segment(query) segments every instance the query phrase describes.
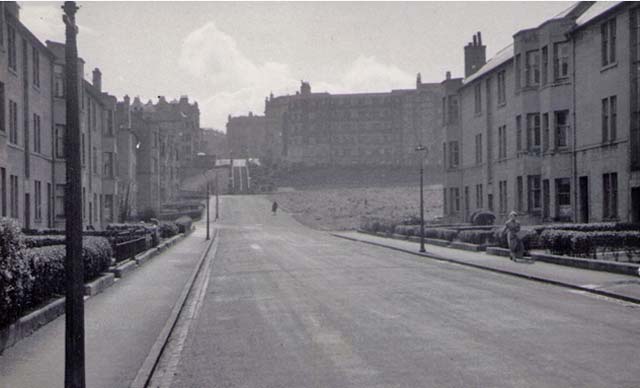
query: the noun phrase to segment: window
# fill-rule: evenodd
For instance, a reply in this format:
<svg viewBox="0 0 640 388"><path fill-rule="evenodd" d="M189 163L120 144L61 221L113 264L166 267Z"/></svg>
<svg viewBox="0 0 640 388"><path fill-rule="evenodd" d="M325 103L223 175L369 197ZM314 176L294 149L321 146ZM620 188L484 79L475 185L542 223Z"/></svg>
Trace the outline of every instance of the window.
<svg viewBox="0 0 640 388"><path fill-rule="evenodd" d="M40 87L40 61L38 49L34 46L32 49L33 58L32 73L32 80L33 84L37 87Z"/></svg>
<svg viewBox="0 0 640 388"><path fill-rule="evenodd" d="M63 184L56 184L55 189L55 210L56 208L55 214L56 218L64 218L65 216L64 200L65 192L65 185Z"/></svg>
<svg viewBox="0 0 640 388"><path fill-rule="evenodd" d="M571 202L571 193L570 178L560 178L555 180L556 186L556 203L558 208L557 211L558 212L557 217L565 218L567 212L570 208Z"/></svg>
<svg viewBox="0 0 640 388"><path fill-rule="evenodd" d="M446 169L448 167L447 158L447 144L445 141L443 144L443 165Z"/></svg>
<svg viewBox="0 0 640 388"><path fill-rule="evenodd" d="M6 217L7 215L7 198L6 175L6 170L3 166L3 168L0 168L0 207L1 213L0 213L2 217Z"/></svg>
<svg viewBox="0 0 640 388"><path fill-rule="evenodd" d="M481 164L483 159L482 154L482 134L477 134L475 137L475 146L476 164Z"/></svg>
<svg viewBox="0 0 640 388"><path fill-rule="evenodd" d="M507 182L508 181L504 180L503 181L499 181L499 213L502 214L506 214L507 212L508 207L507 198Z"/></svg>
<svg viewBox="0 0 640 388"><path fill-rule="evenodd" d="M4 83L0 82L0 131L5 132L6 132L6 127L5 108L5 92ZM2 7L1 3L0 7Z"/></svg>
<svg viewBox="0 0 640 388"><path fill-rule="evenodd" d="M451 188L450 190L451 198L450 202L451 208L451 212L452 214L457 213L460 211L460 197L459 188L455 187L457 188Z"/></svg>
<svg viewBox="0 0 640 388"><path fill-rule="evenodd" d="M522 176L518 176L516 181L516 185L517 199L516 206L518 211L522 211L523 209L523 180Z"/></svg>
<svg viewBox="0 0 640 388"><path fill-rule="evenodd" d="M59 65L54 65L54 93L55 97L60 97L60 98L64 97L65 93L64 88L65 90L64 70L63 66Z"/></svg>
<svg viewBox="0 0 640 388"><path fill-rule="evenodd" d="M103 163L104 167L103 169L103 173L106 178L113 178L114 174L113 156L113 152L103 152Z"/></svg>
<svg viewBox="0 0 640 388"><path fill-rule="evenodd" d="M617 125L617 96L612 96L608 98L602 99L602 142L614 141L616 139Z"/></svg>
<svg viewBox="0 0 640 388"><path fill-rule="evenodd" d="M506 101L506 93L505 74L505 70L498 72L497 77L497 100L498 104L504 104Z"/></svg>
<svg viewBox="0 0 640 388"><path fill-rule="evenodd" d="M467 221L469 216L470 201L469 186L465 186L464 189L464 201L465 217L465 221Z"/></svg>
<svg viewBox="0 0 640 388"><path fill-rule="evenodd" d="M569 76L569 44L566 42L554 43L554 80L558 80L566 78Z"/></svg>
<svg viewBox="0 0 640 388"><path fill-rule="evenodd" d="M555 117L555 146L558 148L567 147L568 143L568 133L569 129L568 120L568 111L554 111Z"/></svg>
<svg viewBox="0 0 640 388"><path fill-rule="evenodd" d="M616 20L617 19L613 18L601 24L601 51L602 67L616 62Z"/></svg>
<svg viewBox="0 0 640 388"><path fill-rule="evenodd" d="M498 127L498 158L499 160L507 158L506 157L507 152L506 131L506 125L505 125Z"/></svg>
<svg viewBox="0 0 640 388"><path fill-rule="evenodd" d="M18 114L17 110L18 110L17 104L15 101L9 100L9 142L13 144L18 144Z"/></svg>
<svg viewBox="0 0 640 388"><path fill-rule="evenodd" d="M443 188L443 210L445 215L448 214L448 196L447 191L448 193L447 187Z"/></svg>
<svg viewBox="0 0 640 388"><path fill-rule="evenodd" d="M65 132L65 126L60 124L56 124L55 131L55 156L58 158L65 158L65 138L64 140Z"/></svg>
<svg viewBox="0 0 640 388"><path fill-rule="evenodd" d="M483 208L483 185L481 184L477 184L476 187L476 208L480 209Z"/></svg>
<svg viewBox="0 0 640 388"><path fill-rule="evenodd" d="M113 121L114 112L109 110L108 112L107 110L107 124L106 128L107 130L107 135L112 136L114 135L113 128L114 119Z"/></svg>
<svg viewBox="0 0 640 388"><path fill-rule="evenodd" d="M93 172L94 174L98 174L98 156L97 149L98 148L94 147L92 149L92 166Z"/></svg>
<svg viewBox="0 0 640 388"><path fill-rule="evenodd" d="M522 131L521 124L522 126L521 120L521 116L519 115L517 116L516 117L516 147L518 151L522 151Z"/></svg>
<svg viewBox="0 0 640 388"><path fill-rule="evenodd" d="M110 223L114 221L114 206L113 195L108 194L104 196L104 209L105 221L106 223Z"/></svg>
<svg viewBox="0 0 640 388"><path fill-rule="evenodd" d="M14 26L7 25L7 32L8 54L8 63L9 69L14 70L12 71L17 71L17 57L16 36L16 32Z"/></svg>
<svg viewBox="0 0 640 388"><path fill-rule="evenodd" d="M446 97L442 97L442 119L443 125L445 125L447 124L446 111Z"/></svg>
<svg viewBox="0 0 640 388"><path fill-rule="evenodd" d="M548 220L550 217L550 188L549 179L544 179L542 183L543 183L543 220Z"/></svg>
<svg viewBox="0 0 640 388"><path fill-rule="evenodd" d="M81 159L83 168L86 164L86 160L85 139L85 135L83 132L81 135Z"/></svg>
<svg viewBox="0 0 640 388"><path fill-rule="evenodd" d="M456 141L452 141L450 142L449 143L449 156L450 158L449 163L449 167L452 168L457 168L459 163L459 157L458 150L459 152L458 146L458 142Z"/></svg>
<svg viewBox="0 0 640 388"><path fill-rule="evenodd" d="M543 85L548 83L548 47L546 46L541 49L542 62L541 77L541 82Z"/></svg>
<svg viewBox="0 0 640 388"><path fill-rule="evenodd" d="M42 218L42 191L41 182L35 179L34 184L34 219L37 220L41 220Z"/></svg>
<svg viewBox="0 0 640 388"><path fill-rule="evenodd" d="M521 86L521 59L520 54L517 54L515 58L515 90L519 90Z"/></svg>
<svg viewBox="0 0 640 388"><path fill-rule="evenodd" d="M33 140L34 152L39 153L41 153L41 118L38 114L33 114Z"/></svg>
<svg viewBox="0 0 640 388"><path fill-rule="evenodd" d="M538 155L540 154L541 144L540 117L539 113L527 114L527 151L533 154Z"/></svg>
<svg viewBox="0 0 640 388"><path fill-rule="evenodd" d="M549 114L545 112L542 116L543 136L543 151L544 151L548 150L549 146Z"/></svg>
<svg viewBox="0 0 640 388"><path fill-rule="evenodd" d="M474 101L475 113L481 113L482 109L482 104L481 87L481 83L479 82L475 84L474 91Z"/></svg>
<svg viewBox="0 0 640 388"><path fill-rule="evenodd" d="M534 212L541 210L541 179L540 175L530 175L527 177L528 189L528 212Z"/></svg>
<svg viewBox="0 0 640 388"><path fill-rule="evenodd" d="M492 212L494 212L494 205L493 194L488 194L488 210Z"/></svg>
<svg viewBox="0 0 640 388"><path fill-rule="evenodd" d="M457 123L458 121L458 100L457 96L453 95L448 97L448 123L453 124Z"/></svg>
<svg viewBox="0 0 640 388"><path fill-rule="evenodd" d="M618 215L618 211L617 207L618 199L617 173L608 173L603 175L603 219L617 219Z"/></svg>
<svg viewBox="0 0 640 388"><path fill-rule="evenodd" d="M539 50L534 50L526 53L525 73L526 85L529 86L534 86L539 84L540 80L540 68L539 70L540 63Z"/></svg>
<svg viewBox="0 0 640 388"><path fill-rule="evenodd" d="M10 217L17 219L18 217L19 199L19 195L18 176L14 175L10 175Z"/></svg>

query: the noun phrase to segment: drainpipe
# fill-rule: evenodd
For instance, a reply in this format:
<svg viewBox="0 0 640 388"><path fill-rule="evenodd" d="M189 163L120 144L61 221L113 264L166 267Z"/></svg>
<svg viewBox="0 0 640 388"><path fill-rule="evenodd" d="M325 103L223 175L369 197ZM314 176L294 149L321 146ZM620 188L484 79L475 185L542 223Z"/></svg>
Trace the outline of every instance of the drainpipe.
<svg viewBox="0 0 640 388"><path fill-rule="evenodd" d="M576 64L575 41L570 33L568 36L572 44L572 100L573 110L572 114L573 120L572 120L574 132L572 138L573 147L572 148L572 168L573 190L573 221L578 222L578 190L577 167L577 137L576 104Z"/></svg>

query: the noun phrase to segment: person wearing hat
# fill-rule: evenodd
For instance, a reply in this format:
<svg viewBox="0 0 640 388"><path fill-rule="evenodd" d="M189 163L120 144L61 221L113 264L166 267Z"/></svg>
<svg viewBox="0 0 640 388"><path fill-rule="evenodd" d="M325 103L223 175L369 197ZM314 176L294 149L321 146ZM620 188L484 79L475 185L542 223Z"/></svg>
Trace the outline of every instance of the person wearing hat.
<svg viewBox="0 0 640 388"><path fill-rule="evenodd" d="M523 260L524 256L524 246L522 241L518 234L520 230L520 224L517 219L518 214L513 210L509 215L508 219L505 224L505 227L502 233L506 232L507 234L508 245L510 250L510 259L513 261L518 261Z"/></svg>

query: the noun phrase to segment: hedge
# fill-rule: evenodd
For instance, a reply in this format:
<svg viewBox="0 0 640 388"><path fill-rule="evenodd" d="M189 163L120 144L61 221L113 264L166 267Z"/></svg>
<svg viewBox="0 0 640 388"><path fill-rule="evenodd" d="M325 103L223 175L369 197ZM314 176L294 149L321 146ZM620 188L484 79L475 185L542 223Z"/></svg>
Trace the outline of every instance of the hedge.
<svg viewBox="0 0 640 388"><path fill-rule="evenodd" d="M65 275L64 264L66 253L65 245L43 246L32 248L26 248L23 237L17 224L14 220L0 219L0 327L11 323L30 309L65 291ZM110 245L106 238L89 236L83 238L83 251L82 256L84 267L84 278L85 282L93 279L103 272L107 270L111 262L113 253Z"/></svg>
<svg viewBox="0 0 640 388"><path fill-rule="evenodd" d="M65 244L65 235L45 235L43 236L25 236L24 239L25 246L28 248L32 248L50 246L61 245Z"/></svg>
<svg viewBox="0 0 640 388"><path fill-rule="evenodd" d="M178 226L175 222L163 221L159 223L158 227L160 235L163 238L169 238L174 236L178 234L179 232L179 228Z"/></svg>
<svg viewBox="0 0 640 388"><path fill-rule="evenodd" d="M457 237L458 241L480 245L494 242L494 230L463 230L458 233Z"/></svg>
<svg viewBox="0 0 640 388"><path fill-rule="evenodd" d="M576 223L554 224L534 226L534 230L540 234L546 230L561 230L585 232L608 231L640 231L640 224L626 223L602 222L600 223Z"/></svg>
<svg viewBox="0 0 640 388"><path fill-rule="evenodd" d="M175 221L175 223L178 227L179 231L179 233L187 233L191 230L192 226L192 220L190 217L186 216L182 216Z"/></svg>
<svg viewBox="0 0 640 388"><path fill-rule="evenodd" d="M551 253L561 255L568 255L586 257L595 257L599 249L602 252L611 251L615 252L620 251L624 251L627 256L631 257L640 250L640 232L636 231L617 231L613 230L609 231L583 232L579 231L550 229L543 232L540 237L542 244L549 249Z"/></svg>

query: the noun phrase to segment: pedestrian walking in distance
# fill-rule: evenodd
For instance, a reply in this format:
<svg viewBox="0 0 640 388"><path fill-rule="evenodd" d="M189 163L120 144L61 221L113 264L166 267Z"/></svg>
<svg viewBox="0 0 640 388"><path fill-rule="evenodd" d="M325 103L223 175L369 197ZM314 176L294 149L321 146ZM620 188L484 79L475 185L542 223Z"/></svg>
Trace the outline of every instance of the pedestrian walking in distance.
<svg viewBox="0 0 640 388"><path fill-rule="evenodd" d="M520 224L517 219L517 213L513 210L509 215L508 219L503 230L503 234L507 233L508 244L510 251L510 259L513 261L519 261L523 260L524 256L524 246L522 240L518 234L520 231Z"/></svg>
<svg viewBox="0 0 640 388"><path fill-rule="evenodd" d="M278 209L278 205L276 201L274 201L272 205L272 214L275 215L276 215L277 209Z"/></svg>

